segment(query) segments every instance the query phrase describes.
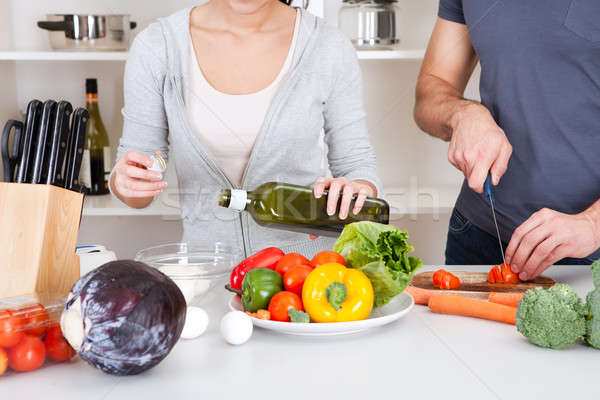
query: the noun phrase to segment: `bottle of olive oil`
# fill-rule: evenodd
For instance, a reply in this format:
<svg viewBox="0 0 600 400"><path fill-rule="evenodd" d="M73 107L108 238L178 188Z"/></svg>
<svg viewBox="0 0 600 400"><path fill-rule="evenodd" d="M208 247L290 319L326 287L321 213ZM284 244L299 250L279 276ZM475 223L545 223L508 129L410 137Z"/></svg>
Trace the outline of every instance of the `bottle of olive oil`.
<svg viewBox="0 0 600 400"><path fill-rule="evenodd" d="M80 174L80 182L86 186L90 195L99 195L109 193L108 186L108 178L112 167L111 162L111 155L109 141L107 133L100 115L98 104L98 87L96 79L86 79L86 107L90 116L87 126L85 145Z"/></svg>
<svg viewBox="0 0 600 400"><path fill-rule="evenodd" d="M258 224L266 227L312 234L323 236L338 236L346 224L361 221L371 221L385 224L389 224L389 205L385 200L374 198L367 198L360 212L356 216L352 212L353 202L348 216L344 221L339 218L339 212L331 216L327 214L326 208L328 191L325 191L322 197L318 199L314 197L312 188L277 182L266 183L251 191L225 189L220 192L219 201L220 206L235 210L248 212Z"/></svg>

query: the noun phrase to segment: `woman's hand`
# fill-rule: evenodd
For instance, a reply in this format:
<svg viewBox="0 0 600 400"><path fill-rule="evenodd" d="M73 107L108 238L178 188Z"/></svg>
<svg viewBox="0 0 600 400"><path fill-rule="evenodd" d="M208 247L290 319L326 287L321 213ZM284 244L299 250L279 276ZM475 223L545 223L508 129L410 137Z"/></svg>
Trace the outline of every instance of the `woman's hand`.
<svg viewBox="0 0 600 400"><path fill-rule="evenodd" d="M375 187L369 182L360 180L350 181L342 176L338 178L318 178L314 187L314 194L316 198L320 198L323 194L325 189L329 188L327 203L327 212L329 216L334 215L337 211L337 205L341 194L341 201L339 211L339 216L342 220L348 217L353 196L358 195L351 213L355 215L359 213L367 197L375 197L377 193Z"/></svg>
<svg viewBox="0 0 600 400"><path fill-rule="evenodd" d="M151 201L153 197L161 193L168 184L162 180L162 174L147 169L153 166L153 160L149 157L143 154L133 151L129 151L123 155L115 166L111 184L113 191L118 197L129 205L133 207L139 208L147 206ZM147 201L139 201L144 198Z"/></svg>

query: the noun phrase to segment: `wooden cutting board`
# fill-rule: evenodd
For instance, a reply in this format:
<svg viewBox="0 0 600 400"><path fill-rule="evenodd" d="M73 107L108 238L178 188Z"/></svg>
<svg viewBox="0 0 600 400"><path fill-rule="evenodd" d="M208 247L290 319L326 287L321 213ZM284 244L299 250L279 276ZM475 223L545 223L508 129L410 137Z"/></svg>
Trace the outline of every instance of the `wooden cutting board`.
<svg viewBox="0 0 600 400"><path fill-rule="evenodd" d="M515 284L499 284L501 283L492 284L488 282L488 272L449 271L460 279L461 285L459 289L455 290L441 290L433 286L432 277L435 270L416 274L410 286L435 292L435 294L445 293L452 294L458 294L474 298L487 299L490 292L521 293L538 286L546 288L553 286L557 282L553 279L545 276L540 276L532 281L522 282Z"/></svg>

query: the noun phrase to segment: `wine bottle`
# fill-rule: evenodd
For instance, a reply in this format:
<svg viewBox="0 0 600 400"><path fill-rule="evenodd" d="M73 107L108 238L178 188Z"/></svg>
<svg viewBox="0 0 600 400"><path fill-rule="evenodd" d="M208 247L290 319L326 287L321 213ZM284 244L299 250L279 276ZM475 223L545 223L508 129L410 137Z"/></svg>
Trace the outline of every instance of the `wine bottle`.
<svg viewBox="0 0 600 400"><path fill-rule="evenodd" d="M354 196L348 217L343 220L339 218L339 204L341 197L338 203L338 213L330 216L326 212L328 191L325 191L322 197L318 199L314 197L313 188L277 182L268 182L251 191L223 189L220 193L218 202L220 206L234 210L248 212L258 224L266 227L324 236L338 236L346 224L361 221L371 221L385 224L389 224L389 205L385 200L376 198L367 198L359 214L353 215L352 210L356 196Z"/></svg>
<svg viewBox="0 0 600 400"><path fill-rule="evenodd" d="M111 155L109 141L107 133L100 115L98 104L98 87L96 79L86 79L86 107L90 116L87 126L84 152L80 174L80 181L88 190L88 194L93 195L109 194L108 185L108 179L112 165L111 164Z"/></svg>

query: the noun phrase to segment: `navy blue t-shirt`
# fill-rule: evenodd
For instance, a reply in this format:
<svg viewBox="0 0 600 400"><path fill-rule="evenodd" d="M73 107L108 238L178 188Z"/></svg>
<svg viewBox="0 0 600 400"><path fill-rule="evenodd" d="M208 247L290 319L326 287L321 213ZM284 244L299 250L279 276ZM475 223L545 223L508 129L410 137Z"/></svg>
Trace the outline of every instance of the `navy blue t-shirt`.
<svg viewBox="0 0 600 400"><path fill-rule="evenodd" d="M480 92L483 103L506 134L513 147L513 152L508 169L495 190L497 216L503 241L508 242L514 230L536 211L544 207L571 214L583 211L600 198L600 0L440 0L439 16L444 19L467 25L471 40L481 62ZM472 191L465 182L457 202L457 208L478 227L494 235L495 231L487 198Z"/></svg>

